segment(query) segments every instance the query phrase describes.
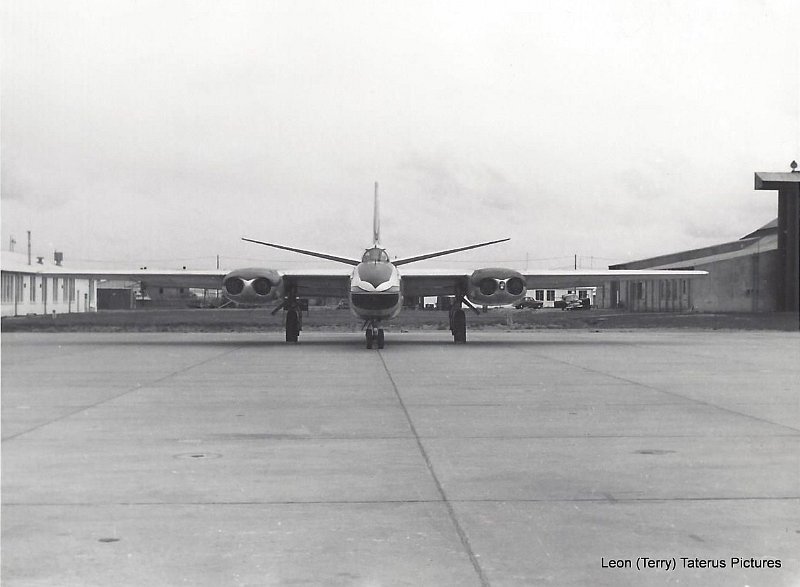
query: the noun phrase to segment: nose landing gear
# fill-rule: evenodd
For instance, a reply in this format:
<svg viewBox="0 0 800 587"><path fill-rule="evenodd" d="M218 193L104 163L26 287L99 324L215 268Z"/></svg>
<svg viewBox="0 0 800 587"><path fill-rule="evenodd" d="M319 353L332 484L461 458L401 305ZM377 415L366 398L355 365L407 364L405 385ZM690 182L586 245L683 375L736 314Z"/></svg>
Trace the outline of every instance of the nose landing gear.
<svg viewBox="0 0 800 587"><path fill-rule="evenodd" d="M366 349L372 349L374 344L379 349L383 349L385 342L384 330L379 327L379 322L375 321L368 321L365 325L365 329Z"/></svg>

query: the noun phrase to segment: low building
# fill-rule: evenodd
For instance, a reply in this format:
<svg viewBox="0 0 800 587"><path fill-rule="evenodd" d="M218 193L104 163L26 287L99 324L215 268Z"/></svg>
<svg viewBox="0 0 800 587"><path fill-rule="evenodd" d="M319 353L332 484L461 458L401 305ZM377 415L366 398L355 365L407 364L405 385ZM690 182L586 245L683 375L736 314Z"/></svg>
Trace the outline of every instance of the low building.
<svg viewBox="0 0 800 587"><path fill-rule="evenodd" d="M564 295L577 294L580 300L589 299L592 306L596 304L596 287L579 287L571 289L531 289L527 290L526 296L542 302L544 308L562 307L562 298Z"/></svg>
<svg viewBox="0 0 800 587"><path fill-rule="evenodd" d="M21 316L29 314L50 315L64 313L96 311L96 292L97 280L70 274L69 269L58 265L45 263L43 258L38 258L40 262L28 263L27 255L3 251L2 256L1 276L2 280L2 316Z"/></svg>
<svg viewBox="0 0 800 587"><path fill-rule="evenodd" d="M97 286L97 306L98 310L132 310L136 308L137 302L141 299L141 295L138 283L130 281L118 280L107 280L100 282Z"/></svg>
<svg viewBox="0 0 800 587"><path fill-rule="evenodd" d="M593 307L596 299L596 287L577 287L569 289L527 289L525 297L541 301L543 308L559 308L564 306L563 296L571 294L577 294L580 300L588 299ZM455 299L455 296L428 296L424 298L412 298L413 302L410 307L417 307L420 309L433 309L445 311L450 310Z"/></svg>
<svg viewBox="0 0 800 587"><path fill-rule="evenodd" d="M778 269L778 221L776 219L735 241L610 266L609 269L628 269L699 270L708 271L708 276L700 279L661 279L626 282L607 282L597 290L598 307L612 308L617 307L639 312L697 311L702 312L769 312L777 310L778 293L776 289Z"/></svg>
<svg viewBox="0 0 800 587"><path fill-rule="evenodd" d="M198 303L198 300L202 300L202 296L198 297L193 290L187 287L164 287L160 286L146 287L142 287L139 283L139 294L137 297L137 305L145 305L155 307L186 307ZM146 304L141 303L146 300Z"/></svg>

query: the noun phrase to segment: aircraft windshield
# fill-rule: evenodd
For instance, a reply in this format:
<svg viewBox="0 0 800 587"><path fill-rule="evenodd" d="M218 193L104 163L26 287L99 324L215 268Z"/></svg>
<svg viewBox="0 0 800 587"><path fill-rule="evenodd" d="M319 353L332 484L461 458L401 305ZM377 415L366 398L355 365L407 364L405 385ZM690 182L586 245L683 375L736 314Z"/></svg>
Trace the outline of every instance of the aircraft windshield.
<svg viewBox="0 0 800 587"><path fill-rule="evenodd" d="M385 250L375 247L376 248L367 249L364 254L362 258L362 262L366 263L371 262L389 262L389 257Z"/></svg>

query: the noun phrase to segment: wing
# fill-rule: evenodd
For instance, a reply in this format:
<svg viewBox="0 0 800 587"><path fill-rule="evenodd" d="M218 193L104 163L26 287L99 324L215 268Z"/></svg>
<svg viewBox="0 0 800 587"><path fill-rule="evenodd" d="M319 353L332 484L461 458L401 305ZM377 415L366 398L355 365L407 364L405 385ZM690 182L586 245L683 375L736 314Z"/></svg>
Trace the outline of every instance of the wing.
<svg viewBox="0 0 800 587"><path fill-rule="evenodd" d="M453 295L457 288L462 291L466 291L467 285L472 271L454 270L430 270L419 269L401 272L401 286L404 296L416 297Z"/></svg>
<svg viewBox="0 0 800 587"><path fill-rule="evenodd" d="M153 270L75 270L61 269L58 274L67 277L81 277L104 281L113 280L141 282L145 287L178 287L204 289L223 289L223 278L230 272L218 270L177 270L173 271ZM281 270L277 271L287 284L295 286L299 296L317 296L344 297L348 295L350 270L346 268L328 270Z"/></svg>
<svg viewBox="0 0 800 587"><path fill-rule="evenodd" d="M527 289L567 289L577 287L589 287L600 286L607 282L618 281L641 281L657 279L689 279L701 277L707 275L707 271L685 270L576 270L572 271L549 271L521 272L525 278Z"/></svg>
<svg viewBox="0 0 800 587"><path fill-rule="evenodd" d="M588 287L599 286L612 281L641 281L655 279L688 279L700 277L708 273L704 271L674 270L578 270L574 271L520 271L525 280L527 289L567 289L577 287ZM473 270L415 270L402 272L402 282L404 296L430 296L453 295L457 288L465 292Z"/></svg>
<svg viewBox="0 0 800 587"><path fill-rule="evenodd" d="M65 268L58 271L58 275L66 277L77 277L93 279L104 281L131 281L140 282L147 286L166 287L179 287L203 289L221 289L223 279L227 272L218 270L177 270L173 271L157 270L98 270L88 269L74 270Z"/></svg>
<svg viewBox="0 0 800 587"><path fill-rule="evenodd" d="M314 296L325 297L347 297L349 293L351 269L343 268L342 269L320 270L285 270L279 272L287 285L293 285L297 287L297 293L299 297L310 297Z"/></svg>

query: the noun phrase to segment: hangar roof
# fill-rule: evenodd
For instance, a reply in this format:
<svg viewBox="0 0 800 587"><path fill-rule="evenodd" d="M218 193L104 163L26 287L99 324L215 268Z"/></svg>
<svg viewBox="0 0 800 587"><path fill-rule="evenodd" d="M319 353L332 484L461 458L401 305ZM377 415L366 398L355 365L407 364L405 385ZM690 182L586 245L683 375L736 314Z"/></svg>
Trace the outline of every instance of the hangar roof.
<svg viewBox="0 0 800 587"><path fill-rule="evenodd" d="M667 264L649 267L655 269L685 269L689 263L693 267L701 267L716 262L728 260L741 257L754 255L777 249L777 235L771 235L765 237L748 239L736 241L740 243L746 243L746 246L737 250L719 250L703 256L686 258Z"/></svg>
<svg viewBox="0 0 800 587"><path fill-rule="evenodd" d="M768 234L776 234L778 227L778 219L777 217L771 221L758 229L744 236L739 240L741 240L758 236L765 236Z"/></svg>
<svg viewBox="0 0 800 587"><path fill-rule="evenodd" d="M777 249L777 218L753 232L735 241L684 251L609 266L609 269L680 269L693 268L719 261L727 260L739 257L757 254Z"/></svg>

